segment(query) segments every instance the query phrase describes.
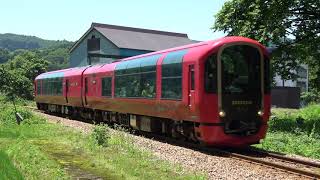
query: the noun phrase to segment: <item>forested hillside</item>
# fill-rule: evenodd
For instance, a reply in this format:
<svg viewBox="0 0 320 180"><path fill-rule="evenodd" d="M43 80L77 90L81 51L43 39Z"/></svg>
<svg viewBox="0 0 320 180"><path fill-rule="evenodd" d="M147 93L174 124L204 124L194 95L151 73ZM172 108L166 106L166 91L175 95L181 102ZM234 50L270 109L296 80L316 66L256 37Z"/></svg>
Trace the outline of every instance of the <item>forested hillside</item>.
<svg viewBox="0 0 320 180"><path fill-rule="evenodd" d="M30 51L34 53L39 57L49 62L48 69L49 71L52 70L67 68L69 63L69 48L72 46L73 42L63 40L63 41L46 40L33 36L29 36L7 33L5 34L0 34L0 63L5 63L12 59L16 56Z"/></svg>
<svg viewBox="0 0 320 180"><path fill-rule="evenodd" d="M35 36L18 35L16 34L7 33L5 34L0 34L0 48L2 49L6 49L10 51L13 51L19 49L28 49L28 50L32 49L43 48L47 48L63 44L70 43L70 42L64 40L62 41L46 40L39 38Z"/></svg>

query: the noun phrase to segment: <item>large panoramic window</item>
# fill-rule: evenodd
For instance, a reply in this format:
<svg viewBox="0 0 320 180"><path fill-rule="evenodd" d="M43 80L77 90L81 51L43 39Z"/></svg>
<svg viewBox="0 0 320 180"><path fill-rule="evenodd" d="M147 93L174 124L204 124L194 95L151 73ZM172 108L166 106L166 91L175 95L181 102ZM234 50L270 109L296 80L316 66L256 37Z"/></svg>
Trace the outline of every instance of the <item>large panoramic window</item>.
<svg viewBox="0 0 320 180"><path fill-rule="evenodd" d="M62 78L50 78L48 79L43 79L42 82L42 94L45 95L62 95Z"/></svg>
<svg viewBox="0 0 320 180"><path fill-rule="evenodd" d="M117 64L115 74L115 96L118 97L143 98L155 98L156 94L156 65L157 61L161 55L152 56L126 61L121 62Z"/></svg>
<svg viewBox="0 0 320 180"><path fill-rule="evenodd" d="M173 52L167 54L162 63L162 93L161 98L166 99L181 99L182 97L182 65L183 57L187 52L187 50L182 50Z"/></svg>

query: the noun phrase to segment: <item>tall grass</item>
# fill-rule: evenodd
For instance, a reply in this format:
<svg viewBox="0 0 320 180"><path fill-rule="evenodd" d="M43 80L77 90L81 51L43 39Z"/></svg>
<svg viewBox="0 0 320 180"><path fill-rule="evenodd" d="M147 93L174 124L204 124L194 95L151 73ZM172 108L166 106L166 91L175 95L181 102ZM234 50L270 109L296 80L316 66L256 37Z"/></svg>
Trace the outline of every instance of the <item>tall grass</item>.
<svg viewBox="0 0 320 180"><path fill-rule="evenodd" d="M287 109L272 109L272 115L269 121L269 127L267 135L265 139L262 144L256 146L266 149L280 152L300 155L308 157L316 158L320 159L320 105L311 105L299 110Z"/></svg>
<svg viewBox="0 0 320 180"><path fill-rule="evenodd" d="M7 154L3 151L0 151L0 179L4 180L9 179L22 180L24 179L21 173L20 172L14 165L11 161Z"/></svg>

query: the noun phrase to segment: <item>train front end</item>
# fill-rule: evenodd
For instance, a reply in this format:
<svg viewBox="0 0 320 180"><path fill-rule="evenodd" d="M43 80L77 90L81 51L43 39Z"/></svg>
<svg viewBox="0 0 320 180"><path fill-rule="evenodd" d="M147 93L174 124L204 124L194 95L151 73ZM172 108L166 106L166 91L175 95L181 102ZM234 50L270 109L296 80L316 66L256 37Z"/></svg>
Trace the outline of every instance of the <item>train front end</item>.
<svg viewBox="0 0 320 180"><path fill-rule="evenodd" d="M220 46L217 50L211 57L211 62L210 67L205 67L207 77L211 74L207 74L208 68L215 68L210 70L213 73L211 81L214 92L215 102L212 109L215 113L211 116L206 118L211 121L200 126L202 134L202 140L208 144L223 146L245 146L257 143L264 138L267 130L267 123L270 113L269 59L264 47L258 43L252 40L245 41L231 41ZM208 79L205 80L207 84Z"/></svg>

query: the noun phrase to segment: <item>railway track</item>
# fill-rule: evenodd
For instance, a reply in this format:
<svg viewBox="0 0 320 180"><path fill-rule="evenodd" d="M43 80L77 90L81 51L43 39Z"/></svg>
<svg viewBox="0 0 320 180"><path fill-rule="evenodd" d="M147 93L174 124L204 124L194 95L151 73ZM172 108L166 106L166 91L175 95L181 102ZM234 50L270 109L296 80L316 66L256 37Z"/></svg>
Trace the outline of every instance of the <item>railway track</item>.
<svg viewBox="0 0 320 180"><path fill-rule="evenodd" d="M258 148L249 148L240 150L236 150L224 149L208 147L200 146L197 144L187 142L183 142L156 135L146 135L150 137L148 138L153 138L160 141L185 147L200 151L204 153L215 155L219 155L237 159L263 166L276 169L311 179L320 179L320 163L313 162L286 156L284 154L280 154L257 149Z"/></svg>
<svg viewBox="0 0 320 180"><path fill-rule="evenodd" d="M313 179L320 179L320 163L317 163L300 159L295 158L272 152L269 152L252 148L248 149L244 151L238 152L227 151L230 155L231 156L237 158L242 159L259 164L264 165L282 170Z"/></svg>
<svg viewBox="0 0 320 180"><path fill-rule="evenodd" d="M320 163L313 162L286 156L282 154L271 152L266 151L255 148L250 148L234 151L236 150L225 149L221 149L209 147L201 146L198 144L177 140L159 135L148 133L134 133L137 135L142 135L148 138L150 138L167 143L180 146L189 148L209 154L216 155L220 155L245 161L251 163L255 163L255 164L264 166L295 174L305 178L314 179L320 179ZM43 113L37 109L32 107L27 107L27 108Z"/></svg>

